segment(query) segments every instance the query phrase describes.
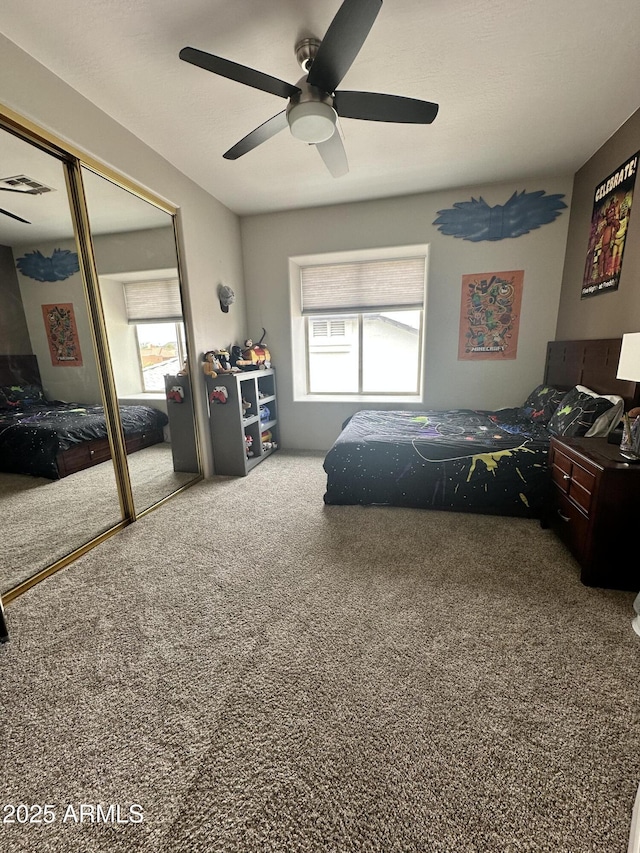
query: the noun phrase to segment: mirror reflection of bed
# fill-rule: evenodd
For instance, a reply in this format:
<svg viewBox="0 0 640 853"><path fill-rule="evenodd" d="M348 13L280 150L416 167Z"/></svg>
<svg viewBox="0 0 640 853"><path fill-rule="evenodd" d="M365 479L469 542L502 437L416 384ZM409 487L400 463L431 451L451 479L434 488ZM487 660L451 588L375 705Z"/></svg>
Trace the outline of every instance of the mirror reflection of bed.
<svg viewBox="0 0 640 853"><path fill-rule="evenodd" d="M0 190L0 390L0 435L0 507L5 535L0 575L0 592L6 601L36 575L124 521L123 510L103 412L102 373L97 360L93 326L78 265L66 264L78 256L63 160L0 127L0 159L3 165L0 188L4 177L26 176L47 189L35 194ZM189 377L179 377L186 396L177 418L165 393L164 374L176 374L184 353L172 353L153 367L161 382L156 390L147 391L138 349L137 326L127 318L124 291L128 280L171 280L177 293L181 291L172 214L84 167L83 174L110 361L127 451L127 466L135 510L138 515L200 476ZM51 306L71 310L77 348L66 363L56 357L46 314ZM182 347L185 343L181 307L169 320L182 329ZM55 257L64 261L62 268L52 268ZM27 430L17 439L19 420Z"/></svg>

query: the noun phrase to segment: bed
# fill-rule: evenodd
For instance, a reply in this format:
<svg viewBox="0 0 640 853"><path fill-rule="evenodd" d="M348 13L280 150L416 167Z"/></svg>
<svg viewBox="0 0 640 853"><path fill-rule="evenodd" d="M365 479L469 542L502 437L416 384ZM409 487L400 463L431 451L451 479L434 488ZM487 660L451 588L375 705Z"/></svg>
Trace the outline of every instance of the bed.
<svg viewBox="0 0 640 853"><path fill-rule="evenodd" d="M624 409L639 405L640 385L615 378L622 338L581 341L555 341L548 344L544 380L517 406L494 411L462 409L444 411L364 410L356 413L346 423L323 461L328 483L323 500L326 504L386 505L541 518L549 482L547 456L551 435L606 435L617 427Z"/></svg>
<svg viewBox="0 0 640 853"><path fill-rule="evenodd" d="M0 472L25 474L56 480L112 458L103 406L48 400L44 395L36 357L32 355L0 355ZM122 405L120 411L127 452L131 453L164 440L164 426L169 422L166 414L152 407L139 405Z"/></svg>

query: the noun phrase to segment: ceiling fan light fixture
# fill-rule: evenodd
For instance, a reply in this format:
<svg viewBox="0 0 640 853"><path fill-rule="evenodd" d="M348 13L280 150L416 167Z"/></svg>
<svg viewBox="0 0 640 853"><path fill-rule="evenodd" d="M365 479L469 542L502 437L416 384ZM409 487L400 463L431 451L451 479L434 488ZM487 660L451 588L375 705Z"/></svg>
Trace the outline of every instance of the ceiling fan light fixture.
<svg viewBox="0 0 640 853"><path fill-rule="evenodd" d="M305 142L316 144L327 140L334 134L337 118L337 114L333 107L323 102L307 101L293 105L288 112L288 121L292 135Z"/></svg>

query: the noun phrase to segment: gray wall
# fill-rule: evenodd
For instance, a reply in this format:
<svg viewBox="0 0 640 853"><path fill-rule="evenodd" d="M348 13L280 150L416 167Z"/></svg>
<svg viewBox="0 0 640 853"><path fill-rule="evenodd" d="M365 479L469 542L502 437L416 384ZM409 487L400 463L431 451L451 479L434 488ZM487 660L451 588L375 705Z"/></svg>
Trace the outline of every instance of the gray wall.
<svg viewBox="0 0 640 853"><path fill-rule="evenodd" d="M89 154L179 208L178 227L189 314L187 321L196 362L199 353L247 337L239 218L149 147L5 37L0 34L0 99L4 105ZM199 432L206 474L213 472L213 459L208 436L208 419L204 383L198 376L195 387ZM221 313L216 293L217 284L221 281L231 286L236 293L236 301L228 314Z"/></svg>
<svg viewBox="0 0 640 853"><path fill-rule="evenodd" d="M0 354L32 354L32 350L27 323L24 310L12 251L10 247L0 246Z"/></svg>
<svg viewBox="0 0 640 853"><path fill-rule="evenodd" d="M264 326L274 366L277 370L281 439L283 447L326 450L338 434L342 420L364 405L340 402L293 402L288 265L289 256L407 244L429 244L424 396L423 408L477 407L490 409L520 404L543 377L547 341L554 339L569 218L572 176L566 175L506 184L472 187L429 194L241 218L241 228L250 335L258 338ZM524 284L517 359L502 361L457 361L462 275L524 269ZM520 237L476 243L442 235L433 224L439 210L480 195L491 206L505 203L515 191L525 190L564 194L567 207L555 221Z"/></svg>
<svg viewBox="0 0 640 853"><path fill-rule="evenodd" d="M559 310L555 339L560 340L585 338L616 337L628 332L640 331L640 178L636 181L629 225L624 252L619 286L616 291L607 291L581 300L581 291L595 191L597 186L631 156L640 150L640 109L594 154L594 155L575 175L570 220Z"/></svg>

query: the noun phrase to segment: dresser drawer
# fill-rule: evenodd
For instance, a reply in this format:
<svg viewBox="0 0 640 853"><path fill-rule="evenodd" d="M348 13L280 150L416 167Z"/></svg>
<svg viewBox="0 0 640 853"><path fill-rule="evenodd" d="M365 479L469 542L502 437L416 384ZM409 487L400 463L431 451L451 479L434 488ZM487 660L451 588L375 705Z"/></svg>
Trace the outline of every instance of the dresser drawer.
<svg viewBox="0 0 640 853"><path fill-rule="evenodd" d="M596 480L595 473L556 448L552 453L551 464L551 474L552 480L559 490L570 497L576 503L588 514L590 510L592 495L595 488Z"/></svg>
<svg viewBox="0 0 640 853"><path fill-rule="evenodd" d="M589 520L571 500L559 489L554 488L552 499L552 512L549 522L569 549L579 561L583 561L586 551L587 541L589 533Z"/></svg>

